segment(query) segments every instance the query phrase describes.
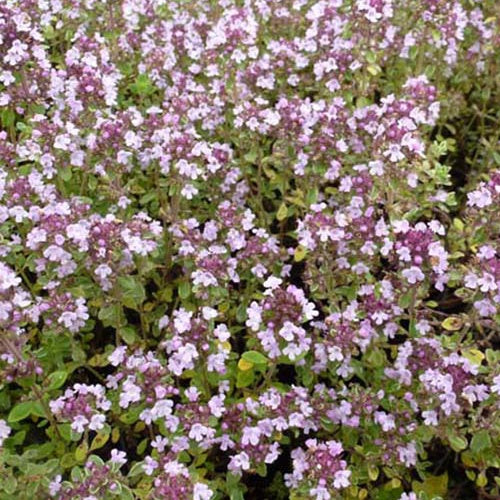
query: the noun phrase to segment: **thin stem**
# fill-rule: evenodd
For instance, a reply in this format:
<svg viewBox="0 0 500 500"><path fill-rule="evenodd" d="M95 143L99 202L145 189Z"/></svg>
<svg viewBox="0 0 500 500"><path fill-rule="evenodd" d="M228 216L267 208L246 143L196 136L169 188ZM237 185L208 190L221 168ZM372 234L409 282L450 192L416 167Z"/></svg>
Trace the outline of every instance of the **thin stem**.
<svg viewBox="0 0 500 500"><path fill-rule="evenodd" d="M51 426L54 430L58 437L58 438L63 439L59 432L56 421L54 419L50 409L46 402L43 398L43 394L40 390L36 384L33 384L32 389L34 393L41 405L44 411L45 415ZM8 338L4 337L0 339L0 340L8 350L15 356L19 363L23 363L25 361L22 354L16 346Z"/></svg>

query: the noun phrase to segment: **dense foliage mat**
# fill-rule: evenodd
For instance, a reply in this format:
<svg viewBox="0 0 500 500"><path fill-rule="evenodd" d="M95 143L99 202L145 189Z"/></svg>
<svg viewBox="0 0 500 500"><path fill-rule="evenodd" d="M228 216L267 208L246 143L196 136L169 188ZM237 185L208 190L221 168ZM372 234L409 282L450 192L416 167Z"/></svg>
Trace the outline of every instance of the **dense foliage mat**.
<svg viewBox="0 0 500 500"><path fill-rule="evenodd" d="M101 500L341 499L408 500L500 498L500 2L485 0L1 0L0 17L0 500L24 499Z"/></svg>

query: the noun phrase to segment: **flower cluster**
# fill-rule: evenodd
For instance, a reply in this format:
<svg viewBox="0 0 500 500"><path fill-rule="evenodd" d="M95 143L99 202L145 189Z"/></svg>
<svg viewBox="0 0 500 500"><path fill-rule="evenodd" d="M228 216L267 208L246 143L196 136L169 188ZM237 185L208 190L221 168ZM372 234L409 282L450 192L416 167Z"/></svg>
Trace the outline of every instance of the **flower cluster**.
<svg viewBox="0 0 500 500"><path fill-rule="evenodd" d="M342 445L336 441L330 441L318 443L316 439L310 439L305 442L306 448L305 452L302 448L295 449L292 453L293 465L293 472L285 478L287 484L292 490L302 489L314 498L318 500L328 500L333 497L332 493L347 487L350 483L349 479L351 474L346 468L346 461L339 458L343 451Z"/></svg>
<svg viewBox="0 0 500 500"><path fill-rule="evenodd" d="M500 322L500 189L498 117L499 9L496 0L168 0L4 0L0 12L0 497L76 500L299 498L430 500L435 497L499 498L500 388L498 329Z"/></svg>
<svg viewBox="0 0 500 500"><path fill-rule="evenodd" d="M71 389L67 389L62 396L50 402L50 410L58 419L71 421L71 429L78 433L82 433L86 429L97 431L101 430L104 426L106 420L105 413L110 407L110 402L106 399L104 386L96 385L91 386L83 384L75 384Z"/></svg>

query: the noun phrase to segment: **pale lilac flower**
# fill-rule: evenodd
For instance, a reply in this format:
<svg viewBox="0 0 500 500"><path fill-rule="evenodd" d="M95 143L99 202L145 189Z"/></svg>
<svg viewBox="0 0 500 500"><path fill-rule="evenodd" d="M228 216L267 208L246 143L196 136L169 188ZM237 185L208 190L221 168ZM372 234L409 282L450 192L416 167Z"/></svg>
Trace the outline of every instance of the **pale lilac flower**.
<svg viewBox="0 0 500 500"><path fill-rule="evenodd" d="M403 270L402 273L403 277L411 284L416 284L416 283L424 280L425 276L421 269L415 266L412 266L411 268Z"/></svg>
<svg viewBox="0 0 500 500"><path fill-rule="evenodd" d="M111 462L120 466L124 465L127 461L127 456L125 452L124 451L120 451L116 449L112 449L111 452L111 456L110 460Z"/></svg>
<svg viewBox="0 0 500 500"><path fill-rule="evenodd" d="M194 484L193 495L193 500L209 500L213 497L213 492L207 485L203 483L198 482Z"/></svg>
<svg viewBox="0 0 500 500"><path fill-rule="evenodd" d="M7 425L6 421L2 419L0 419L0 447L1 447L5 439L9 436L11 432L11 428Z"/></svg>
<svg viewBox="0 0 500 500"><path fill-rule="evenodd" d="M62 486L61 483L62 477L61 475L57 475L49 484L49 494L52 496L56 496L56 494L60 491Z"/></svg>
<svg viewBox="0 0 500 500"><path fill-rule="evenodd" d="M259 442L261 434L260 428L256 427L244 427L242 436L241 441L242 445L246 445L250 444L256 446Z"/></svg>
<svg viewBox="0 0 500 500"><path fill-rule="evenodd" d="M77 415L71 424L71 428L76 432L78 433L82 433L87 425L89 424L89 421L85 416L81 415Z"/></svg>
<svg viewBox="0 0 500 500"><path fill-rule="evenodd" d="M90 430L97 431L103 429L106 419L104 415L100 414L96 414L91 417L91 418L90 422L88 426Z"/></svg>
<svg viewBox="0 0 500 500"><path fill-rule="evenodd" d="M350 485L350 481L349 479L351 475L351 471L347 470L341 470L336 472L335 471L333 484L336 489L340 489L348 487Z"/></svg>
<svg viewBox="0 0 500 500"><path fill-rule="evenodd" d="M123 408L127 408L131 403L139 401L141 396L141 390L139 386L135 384L135 377L129 377L124 383L122 387L122 391L120 395L119 406Z"/></svg>
<svg viewBox="0 0 500 500"><path fill-rule="evenodd" d="M491 391L496 394L499 395L500 395L500 375L498 375L493 378L493 384L491 387Z"/></svg>
<svg viewBox="0 0 500 500"><path fill-rule="evenodd" d="M108 357L108 359L113 366L119 366L125 359L125 355L127 350L127 346L118 346Z"/></svg>
<svg viewBox="0 0 500 500"><path fill-rule="evenodd" d="M241 471L247 471L250 467L250 462L248 454L244 452L242 452L233 456L232 456L228 465L228 469L232 472L237 474L241 474Z"/></svg>
<svg viewBox="0 0 500 500"><path fill-rule="evenodd" d="M143 468L146 474L150 476L151 475L152 475L159 465L159 463L151 457L150 456L146 456L144 461Z"/></svg>
<svg viewBox="0 0 500 500"><path fill-rule="evenodd" d="M430 426L434 426L438 425L438 423L437 412L433 410L427 410L429 411L424 411L422 412L422 416L424 419L424 424Z"/></svg>
<svg viewBox="0 0 500 500"><path fill-rule="evenodd" d="M409 492L411 493L404 493L400 496L399 500L418 500L417 494L413 492Z"/></svg>

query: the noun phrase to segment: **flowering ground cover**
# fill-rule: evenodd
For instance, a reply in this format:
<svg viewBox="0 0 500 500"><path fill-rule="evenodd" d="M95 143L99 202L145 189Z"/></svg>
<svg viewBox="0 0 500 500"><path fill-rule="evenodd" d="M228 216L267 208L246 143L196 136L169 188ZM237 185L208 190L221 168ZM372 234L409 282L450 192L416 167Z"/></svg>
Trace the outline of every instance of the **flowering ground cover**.
<svg viewBox="0 0 500 500"><path fill-rule="evenodd" d="M0 500L24 499L99 500L344 499L348 500L500 499L500 4L493 0L4 0L0 1Z"/></svg>

